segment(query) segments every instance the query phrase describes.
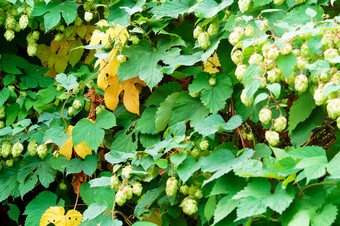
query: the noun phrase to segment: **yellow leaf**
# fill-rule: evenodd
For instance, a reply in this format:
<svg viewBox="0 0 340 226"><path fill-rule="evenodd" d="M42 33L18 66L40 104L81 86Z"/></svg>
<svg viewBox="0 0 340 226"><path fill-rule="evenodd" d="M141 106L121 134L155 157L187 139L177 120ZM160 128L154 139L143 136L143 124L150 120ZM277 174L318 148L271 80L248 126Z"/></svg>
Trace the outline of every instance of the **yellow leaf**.
<svg viewBox="0 0 340 226"><path fill-rule="evenodd" d="M218 73L219 71L217 67L221 67L218 57L216 53L216 51L213 56L214 57L209 57L205 65L204 66L204 71L209 73L211 74Z"/></svg>
<svg viewBox="0 0 340 226"><path fill-rule="evenodd" d="M95 58L95 56L94 56L96 52L94 51L96 50L90 50L88 54L85 59L84 63L87 64L91 64L92 62Z"/></svg>
<svg viewBox="0 0 340 226"><path fill-rule="evenodd" d="M83 45L81 41L82 40L77 39L69 42L70 44L70 49L71 49L68 56L68 60L69 62L72 66L73 67L79 62L83 54L84 50L83 48L73 49L79 46Z"/></svg>
<svg viewBox="0 0 340 226"><path fill-rule="evenodd" d="M69 125L69 126L65 133L69 135L69 137L66 142L62 145L60 149L60 153L67 157L68 160L70 160L72 156L72 149L73 145L72 138L72 132L73 126ZM89 148L85 142L84 140L83 142L75 146L74 147L75 152L82 158L85 158L86 155L90 155L92 154L92 150Z"/></svg>
<svg viewBox="0 0 340 226"><path fill-rule="evenodd" d="M48 56L47 60L48 64L48 68L52 68L55 64L57 60L58 57L56 53L52 53Z"/></svg>
<svg viewBox="0 0 340 226"><path fill-rule="evenodd" d="M80 225L82 218L82 214L75 210L69 210L66 215L64 215L65 211L66 210L62 207L54 206L55 207L51 207L47 210L45 212L42 216L40 222L40 226L46 226L52 223L53 224L57 226L75 226Z"/></svg>
<svg viewBox="0 0 340 226"><path fill-rule="evenodd" d="M60 42L59 42L52 40L50 45L51 49L52 52L55 53L56 53L60 46Z"/></svg>
<svg viewBox="0 0 340 226"><path fill-rule="evenodd" d="M102 32L101 32L98 30L94 30L94 32L92 34L91 40L89 44L91 46L97 45L100 44L101 41L106 34Z"/></svg>
<svg viewBox="0 0 340 226"><path fill-rule="evenodd" d="M47 62L47 58L48 59L51 52L50 46L49 48L48 46L43 44L39 44L37 47L37 48L36 56L43 62Z"/></svg>
<svg viewBox="0 0 340 226"><path fill-rule="evenodd" d="M124 91L123 102L126 109L132 113L140 115L139 114L139 92L135 86L135 83L139 83L138 78L133 78L123 81L121 84Z"/></svg>
<svg viewBox="0 0 340 226"><path fill-rule="evenodd" d="M120 94L119 85L118 77L115 74L114 78L112 75L109 75L109 79L108 81L109 87L106 89L105 90L104 96L105 104L107 107L109 109L113 111L117 107L119 100L119 92Z"/></svg>
<svg viewBox="0 0 340 226"><path fill-rule="evenodd" d="M54 68L52 68L48 70L44 75L45 76L51 77L52 78L56 78L54 77L58 74L57 73Z"/></svg>
<svg viewBox="0 0 340 226"><path fill-rule="evenodd" d="M65 70L68 64L68 58L66 54L64 57L59 57L59 56L56 58L55 67L54 67L57 73L63 73Z"/></svg>
<svg viewBox="0 0 340 226"><path fill-rule="evenodd" d="M108 55L109 62L107 64L106 61L102 59L98 62L100 62L100 73L98 74L98 78L97 83L100 88L104 90L106 89L109 84L108 81L107 74L112 76L112 77L116 76L118 70L119 64L116 57L115 56L118 50L112 49Z"/></svg>
<svg viewBox="0 0 340 226"><path fill-rule="evenodd" d="M87 29L87 26L83 25L82 25L78 27L76 27L76 31L77 35L83 39L84 39Z"/></svg>

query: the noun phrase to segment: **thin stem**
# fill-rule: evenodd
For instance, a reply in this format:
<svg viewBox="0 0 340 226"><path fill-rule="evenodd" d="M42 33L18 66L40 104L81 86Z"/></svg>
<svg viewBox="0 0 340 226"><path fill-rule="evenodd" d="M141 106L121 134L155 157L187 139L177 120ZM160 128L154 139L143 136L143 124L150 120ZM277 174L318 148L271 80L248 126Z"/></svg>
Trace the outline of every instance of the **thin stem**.
<svg viewBox="0 0 340 226"><path fill-rule="evenodd" d="M320 182L322 183L317 183L311 184L303 188L300 192L298 196L298 199L300 199L300 197L304 190L313 186L322 185L336 185L336 182Z"/></svg>

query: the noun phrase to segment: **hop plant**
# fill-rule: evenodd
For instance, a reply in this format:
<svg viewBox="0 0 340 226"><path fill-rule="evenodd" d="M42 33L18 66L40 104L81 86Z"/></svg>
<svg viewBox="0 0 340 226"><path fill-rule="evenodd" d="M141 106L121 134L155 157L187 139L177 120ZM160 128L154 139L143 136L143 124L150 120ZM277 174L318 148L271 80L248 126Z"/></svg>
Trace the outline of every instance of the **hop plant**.
<svg viewBox="0 0 340 226"><path fill-rule="evenodd" d="M72 117L73 115L74 117L74 112L73 107L69 107L68 110L68 115Z"/></svg>
<svg viewBox="0 0 340 226"><path fill-rule="evenodd" d="M239 34L235 32L231 32L228 39L231 45L232 44L234 47L240 40L241 42L241 38Z"/></svg>
<svg viewBox="0 0 340 226"><path fill-rule="evenodd" d="M272 60L276 60L279 55L280 51L276 46L272 45L271 45L266 53L266 56L264 56L268 59Z"/></svg>
<svg viewBox="0 0 340 226"><path fill-rule="evenodd" d="M203 139L202 141L201 139L200 145L199 145L201 150L204 151L208 149L209 147L209 142L208 141Z"/></svg>
<svg viewBox="0 0 340 226"><path fill-rule="evenodd" d="M191 215L195 214L198 210L198 204L196 200L189 198L185 198L180 205L180 206L185 214L190 215Z"/></svg>
<svg viewBox="0 0 340 226"><path fill-rule="evenodd" d="M327 58L334 58L338 56L339 54L338 55L338 50L333 48L331 48L327 49L324 53L324 57Z"/></svg>
<svg viewBox="0 0 340 226"><path fill-rule="evenodd" d="M338 98L334 98L336 99L331 99L327 101L327 112L330 118L335 119L339 117L340 115L340 99Z"/></svg>
<svg viewBox="0 0 340 226"><path fill-rule="evenodd" d="M5 106L2 106L0 109L0 119L5 118Z"/></svg>
<svg viewBox="0 0 340 226"><path fill-rule="evenodd" d="M37 152L38 144L34 141L36 140L34 140L30 142L27 147L27 151L30 156L33 156L37 154Z"/></svg>
<svg viewBox="0 0 340 226"><path fill-rule="evenodd" d="M101 111L106 109L104 105L100 105L98 106L97 106L95 110L97 115L98 114L101 112Z"/></svg>
<svg viewBox="0 0 340 226"><path fill-rule="evenodd" d="M337 121L337 128L340 129L340 117L338 117L336 123Z"/></svg>
<svg viewBox="0 0 340 226"><path fill-rule="evenodd" d="M242 13L246 12L248 10L251 0L239 0L238 3L239 8Z"/></svg>
<svg viewBox="0 0 340 226"><path fill-rule="evenodd" d="M122 176L123 174L124 178L128 178L126 179L130 178L131 175L129 174L132 172L133 168L130 164L129 166L125 166L122 170Z"/></svg>
<svg viewBox="0 0 340 226"><path fill-rule="evenodd" d="M200 154L200 152L197 148L193 148L195 149L191 150L190 154L195 158L197 158Z"/></svg>
<svg viewBox="0 0 340 226"><path fill-rule="evenodd" d="M42 159L45 158L46 154L47 156L47 146L46 144L42 144L38 146L37 151L38 156Z"/></svg>
<svg viewBox="0 0 340 226"><path fill-rule="evenodd" d="M305 0L295 0L297 5L302 4L303 3L307 1Z"/></svg>
<svg viewBox="0 0 340 226"><path fill-rule="evenodd" d="M212 86L215 86L216 84L216 78L215 77L211 77L209 80L209 84Z"/></svg>
<svg viewBox="0 0 340 226"><path fill-rule="evenodd" d="M5 39L10 42L11 41L14 39L15 35L13 30L6 30L6 32L4 34Z"/></svg>
<svg viewBox="0 0 340 226"><path fill-rule="evenodd" d="M195 198L200 199L204 196L203 195L202 190L198 189L197 189L195 193Z"/></svg>
<svg viewBox="0 0 340 226"><path fill-rule="evenodd" d="M268 121L270 121L272 117L272 113L270 109L266 108L264 108L260 110L259 115L259 120L262 122L260 123L266 124L270 122Z"/></svg>
<svg viewBox="0 0 340 226"><path fill-rule="evenodd" d="M324 90L323 88L319 88L317 89L316 89L313 96L316 104L317 105L319 106L324 104L325 100L324 94Z"/></svg>
<svg viewBox="0 0 340 226"><path fill-rule="evenodd" d="M21 30L23 30L27 27L28 23L28 16L25 14L21 15L21 16L19 20L19 26Z"/></svg>
<svg viewBox="0 0 340 226"><path fill-rule="evenodd" d="M189 192L189 186L187 185L183 185L180 187L180 191L183 195L187 195Z"/></svg>
<svg viewBox="0 0 340 226"><path fill-rule="evenodd" d="M175 195L178 189L178 180L176 178L172 177L168 179L166 183L166 193L168 197L171 197Z"/></svg>
<svg viewBox="0 0 340 226"><path fill-rule="evenodd" d="M305 70L306 68L307 61L306 58L305 58L301 56L297 57L297 68L300 70Z"/></svg>
<svg viewBox="0 0 340 226"><path fill-rule="evenodd" d="M247 70L247 66L243 64L239 64L236 69L235 72L235 74L238 80L241 82L243 81L243 77L245 73Z"/></svg>
<svg viewBox="0 0 340 226"><path fill-rule="evenodd" d="M35 40L39 40L40 33L38 32L40 31L33 31L32 36L33 39Z"/></svg>
<svg viewBox="0 0 340 226"><path fill-rule="evenodd" d="M268 26L268 20L264 20L263 22L262 20L262 23L259 29L262 31L263 31L267 30Z"/></svg>
<svg viewBox="0 0 340 226"><path fill-rule="evenodd" d="M252 38L254 35L254 29L251 25L247 25L245 29L245 36L248 38Z"/></svg>
<svg viewBox="0 0 340 226"><path fill-rule="evenodd" d="M110 182L110 187L113 188L118 188L120 185L120 181L118 177L119 176L114 175L112 177L111 175Z"/></svg>
<svg viewBox="0 0 340 226"><path fill-rule="evenodd" d="M2 146L1 155L5 158L6 158L11 154L12 146L9 142L4 142Z"/></svg>
<svg viewBox="0 0 340 226"><path fill-rule="evenodd" d="M252 132L251 132L247 134L246 137L247 140L252 141L254 138L254 136Z"/></svg>
<svg viewBox="0 0 340 226"><path fill-rule="evenodd" d="M137 182L135 184L134 182L133 189L133 193L138 196L140 196L142 193L143 188L141 184L142 183Z"/></svg>
<svg viewBox="0 0 340 226"><path fill-rule="evenodd" d="M15 28L16 21L14 17L15 16L10 16L12 15L8 16L7 17L5 22L5 26L6 30L11 30Z"/></svg>
<svg viewBox="0 0 340 226"><path fill-rule="evenodd" d="M117 57L117 61L118 63L122 63L126 61L126 56L122 55L118 55Z"/></svg>
<svg viewBox="0 0 340 226"><path fill-rule="evenodd" d="M255 53L250 56L252 57L250 57L248 62L250 63L248 64L256 64L260 66L261 66L263 62L263 56L257 53Z"/></svg>
<svg viewBox="0 0 340 226"><path fill-rule="evenodd" d="M118 190L118 191L115 196L115 203L120 206L121 206L126 202L127 196L123 191L124 190Z"/></svg>
<svg viewBox="0 0 340 226"><path fill-rule="evenodd" d="M275 68L267 72L267 76L268 74L267 78L270 83L275 83L280 81L281 70L277 68Z"/></svg>
<svg viewBox="0 0 340 226"><path fill-rule="evenodd" d="M265 136L265 138L271 146L277 146L279 143L279 134L277 132L273 131L266 131Z"/></svg>
<svg viewBox="0 0 340 226"><path fill-rule="evenodd" d="M204 50L208 49L208 47L209 47L211 43L210 42L210 38L208 33L206 32L201 32L203 33L199 34L198 38L197 38L199 46Z"/></svg>
<svg viewBox="0 0 340 226"><path fill-rule="evenodd" d="M14 144L12 148L12 152L11 152L13 157L15 157L13 158L19 157L22 152L24 148L22 143L18 142Z"/></svg>
<svg viewBox="0 0 340 226"><path fill-rule="evenodd" d="M219 26L220 24L216 22L212 23L211 23L208 28L208 31L207 31L210 36L214 36L218 34L219 28Z"/></svg>
<svg viewBox="0 0 340 226"><path fill-rule="evenodd" d="M82 106L82 104L80 100L75 100L72 104L73 107L77 110L79 110Z"/></svg>
<svg viewBox="0 0 340 226"><path fill-rule="evenodd" d="M62 33L57 33L54 38L54 41L58 42L62 41L64 36L63 35Z"/></svg>
<svg viewBox="0 0 340 226"><path fill-rule="evenodd" d="M60 190L64 190L63 191L67 190L67 185L63 182L62 181L59 185Z"/></svg>
<svg viewBox="0 0 340 226"><path fill-rule="evenodd" d="M8 159L7 161L6 159L6 164L8 167L12 167L14 163L14 160L12 159Z"/></svg>
<svg viewBox="0 0 340 226"><path fill-rule="evenodd" d="M84 20L88 22L90 22L93 18L93 13L91 12L85 12L84 16Z"/></svg>
<svg viewBox="0 0 340 226"><path fill-rule="evenodd" d="M0 121L0 129L4 128L5 126L5 125L4 121Z"/></svg>
<svg viewBox="0 0 340 226"><path fill-rule="evenodd" d="M241 50L237 50L233 52L231 56L232 61L237 65L240 63L242 63L243 58L243 54Z"/></svg>
<svg viewBox="0 0 340 226"><path fill-rule="evenodd" d="M123 191L126 195L126 199L131 199L133 196L133 190L131 186L129 185L125 186L124 185Z"/></svg>
<svg viewBox="0 0 340 226"><path fill-rule="evenodd" d="M244 105L250 107L248 106L252 105L253 101L253 97L252 96L250 100L249 101L246 95L246 89L243 89L240 97L241 101Z"/></svg>
<svg viewBox="0 0 340 226"><path fill-rule="evenodd" d="M301 74L295 78L295 88L298 92L302 93L306 91L308 87L308 79L305 75Z"/></svg>
<svg viewBox="0 0 340 226"><path fill-rule="evenodd" d="M39 46L35 43L32 43L28 44L27 48L27 52L29 56L35 56L37 51L37 46Z"/></svg>
<svg viewBox="0 0 340 226"><path fill-rule="evenodd" d="M287 119L285 117L281 116L279 118L275 119L274 124L274 128L277 132L281 132L286 129L287 125Z"/></svg>
<svg viewBox="0 0 340 226"><path fill-rule="evenodd" d="M130 39L134 45L137 45L140 41L141 40L137 37L139 36L133 35L131 35Z"/></svg>

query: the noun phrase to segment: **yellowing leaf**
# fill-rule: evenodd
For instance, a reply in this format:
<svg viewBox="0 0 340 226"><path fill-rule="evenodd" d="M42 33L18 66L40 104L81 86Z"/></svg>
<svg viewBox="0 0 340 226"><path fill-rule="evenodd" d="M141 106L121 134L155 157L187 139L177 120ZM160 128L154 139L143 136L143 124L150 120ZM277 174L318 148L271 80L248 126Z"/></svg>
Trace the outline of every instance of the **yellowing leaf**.
<svg viewBox="0 0 340 226"><path fill-rule="evenodd" d="M211 74L218 73L219 71L217 67L221 67L218 57L216 53L216 51L213 56L214 57L209 57L205 65L204 66L204 71L209 73Z"/></svg>
<svg viewBox="0 0 340 226"><path fill-rule="evenodd" d="M118 68L120 64L118 62L116 57L115 56L117 52L117 50L113 49L115 50L111 50L108 56L109 61L107 64L105 60L101 59L98 61L100 64L100 73L98 74L98 78L97 82L99 87L104 90L108 87L109 83L108 84L108 79L107 74L112 76L112 77L116 76ZM96 64L95 67L97 66Z"/></svg>
<svg viewBox="0 0 340 226"><path fill-rule="evenodd" d="M68 64L68 58L66 54L64 57L59 57L59 56L56 58L55 67L54 67L57 73L63 73L65 70Z"/></svg>
<svg viewBox="0 0 340 226"><path fill-rule="evenodd" d="M62 207L54 206L55 207L51 207L45 211L45 212L42 216L40 222L40 226L46 226L52 223L53 224L57 226L75 226L80 225L82 218L82 214L75 210L69 210L66 215L64 215L65 211L66 210Z"/></svg>
<svg viewBox="0 0 340 226"><path fill-rule="evenodd" d="M106 83L110 86L105 90L104 96L105 104L107 107L109 109L113 111L117 106L119 101L119 94L120 92L119 87L119 83L117 75L114 76L110 75L109 76L108 83Z"/></svg>
<svg viewBox="0 0 340 226"><path fill-rule="evenodd" d="M69 42L70 44L70 51L68 56L68 60L69 62L72 66L73 67L79 62L83 54L84 50L83 48L73 49L79 46L82 46L82 44L81 40L77 39Z"/></svg>
<svg viewBox="0 0 340 226"><path fill-rule="evenodd" d="M77 35L83 39L84 39L87 29L87 26L83 25L82 25L78 27L75 27L75 28Z"/></svg>
<svg viewBox="0 0 340 226"><path fill-rule="evenodd" d="M69 136L69 137L66 142L62 145L60 149L60 153L66 156L68 160L70 160L72 156L72 151L73 146L72 137L72 132L73 126L69 125L69 126L66 132ZM83 142L75 146L74 147L75 152L82 158L85 158L86 155L91 155L92 153L92 151L86 144L84 140Z"/></svg>
<svg viewBox="0 0 340 226"><path fill-rule="evenodd" d="M139 114L139 92L135 86L135 83L141 83L141 80L138 78L133 78L126 80L121 83L121 89L124 90L123 102L126 109L132 113L140 115Z"/></svg>

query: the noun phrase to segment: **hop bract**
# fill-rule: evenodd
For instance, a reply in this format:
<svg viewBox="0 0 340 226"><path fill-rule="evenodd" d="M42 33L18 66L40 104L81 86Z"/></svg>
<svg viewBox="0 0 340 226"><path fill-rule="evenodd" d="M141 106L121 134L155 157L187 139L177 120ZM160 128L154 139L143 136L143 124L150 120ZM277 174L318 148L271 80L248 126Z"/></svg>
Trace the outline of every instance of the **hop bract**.
<svg viewBox="0 0 340 226"><path fill-rule="evenodd" d="M140 196L142 193L143 188L141 184L142 183L137 182L135 184L134 182L133 189L133 193L138 196Z"/></svg>
<svg viewBox="0 0 340 226"><path fill-rule="evenodd" d="M265 108L261 109L261 110L259 114L259 119L263 124L267 124L271 119L272 115L272 113L268 108Z"/></svg>
<svg viewBox="0 0 340 226"><path fill-rule="evenodd" d="M306 91L308 87L308 79L305 75L301 74L295 78L295 88L298 92L302 93Z"/></svg>
<svg viewBox="0 0 340 226"><path fill-rule="evenodd" d="M209 47L211 43L210 42L210 38L208 33L207 32L203 32L201 33L200 33L197 40L198 40L198 43L201 48L205 50L209 48L207 47Z"/></svg>
<svg viewBox="0 0 340 226"><path fill-rule="evenodd" d="M168 197L173 197L171 196L175 195L178 189L178 180L176 178L172 177L168 179L166 185L166 193Z"/></svg>
<svg viewBox="0 0 340 226"><path fill-rule="evenodd" d="M340 99L338 98L334 99L332 99L328 101L327 106L327 112L330 118L335 119L340 116Z"/></svg>
<svg viewBox="0 0 340 226"><path fill-rule="evenodd" d="M281 116L279 118L275 119L274 123L274 127L277 132L281 132L286 129L287 125L287 119L285 117Z"/></svg>
<svg viewBox="0 0 340 226"><path fill-rule="evenodd" d="M249 101L246 95L246 89L243 89L240 97L241 98L241 102L246 106L248 106L252 105L253 101L253 97L252 96L250 100Z"/></svg>
<svg viewBox="0 0 340 226"><path fill-rule="evenodd" d="M279 134L277 132L273 131L266 131L265 136L266 139L271 146L277 146L279 143Z"/></svg>
<svg viewBox="0 0 340 226"><path fill-rule="evenodd" d="M206 140L202 140L200 143L200 149L204 151L208 149L209 147L209 142Z"/></svg>
<svg viewBox="0 0 340 226"><path fill-rule="evenodd" d="M130 164L129 166L124 167L122 170L122 174L125 178L129 179L127 178L130 178L130 173L132 172L133 168Z"/></svg>
<svg viewBox="0 0 340 226"><path fill-rule="evenodd" d="M198 211L198 204L196 200L189 198L185 198L180 205L180 207L182 207L183 212L188 215L192 215Z"/></svg>
<svg viewBox="0 0 340 226"><path fill-rule="evenodd" d="M32 156L36 155L37 153L38 144L34 141L32 141L28 144L27 148L28 154Z"/></svg>

